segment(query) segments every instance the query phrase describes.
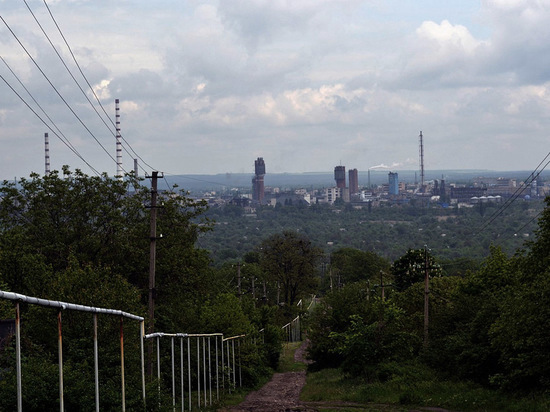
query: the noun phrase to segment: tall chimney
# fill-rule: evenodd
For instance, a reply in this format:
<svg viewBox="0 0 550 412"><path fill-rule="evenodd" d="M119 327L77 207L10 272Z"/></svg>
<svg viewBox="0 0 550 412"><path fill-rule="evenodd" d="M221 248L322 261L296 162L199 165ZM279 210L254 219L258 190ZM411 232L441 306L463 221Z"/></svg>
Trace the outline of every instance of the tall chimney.
<svg viewBox="0 0 550 412"><path fill-rule="evenodd" d="M115 103L116 133L116 161L117 165L116 178L122 179L123 175L122 164L122 148L121 143L120 124L119 103L119 99L115 99Z"/></svg>
<svg viewBox="0 0 550 412"><path fill-rule="evenodd" d="M44 133L45 154L45 175L48 175L50 172L50 161L49 144L49 140L48 133Z"/></svg>

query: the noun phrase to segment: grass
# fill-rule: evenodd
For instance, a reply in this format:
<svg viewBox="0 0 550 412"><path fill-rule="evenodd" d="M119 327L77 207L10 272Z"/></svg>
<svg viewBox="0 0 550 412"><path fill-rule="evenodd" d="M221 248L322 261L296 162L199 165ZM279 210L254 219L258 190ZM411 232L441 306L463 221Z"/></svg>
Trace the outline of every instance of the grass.
<svg viewBox="0 0 550 412"><path fill-rule="evenodd" d="M294 342L292 343L284 343L283 348L279 361L279 366L276 372L294 372L306 370L307 367L304 363L295 361L294 358L295 351L299 348L302 342Z"/></svg>
<svg viewBox="0 0 550 412"><path fill-rule="evenodd" d="M308 373L307 382L301 396L302 401L322 403L316 407L325 412L336 410L370 410L399 411L422 407L439 407L457 411L529 411L534 412L550 410L550 396L540 395L527 398L515 397L496 391L483 388L468 382L457 382L439 379L435 373L425 366L412 362L407 364L386 365L385 375L387 379L384 383L379 381L368 383L361 379L344 377L338 369L327 369Z"/></svg>

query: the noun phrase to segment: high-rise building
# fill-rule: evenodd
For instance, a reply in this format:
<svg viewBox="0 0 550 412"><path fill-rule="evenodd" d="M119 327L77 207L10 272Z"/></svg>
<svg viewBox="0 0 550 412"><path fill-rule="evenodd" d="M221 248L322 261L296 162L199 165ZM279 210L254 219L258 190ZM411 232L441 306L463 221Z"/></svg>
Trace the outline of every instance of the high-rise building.
<svg viewBox="0 0 550 412"><path fill-rule="evenodd" d="M399 190L398 173L391 172L390 171L388 175L389 183L389 187L388 191L390 195L399 195Z"/></svg>
<svg viewBox="0 0 550 412"><path fill-rule="evenodd" d="M340 188L344 188L346 187L346 183L345 166L336 166L334 170L334 176L336 183L336 187Z"/></svg>
<svg viewBox="0 0 550 412"><path fill-rule="evenodd" d="M263 204L265 195L264 183L265 167L265 163L262 157L258 157L255 161L255 175L252 180L253 200L257 201L261 204Z"/></svg>
<svg viewBox="0 0 550 412"><path fill-rule="evenodd" d="M356 169L350 169L348 173L349 175L349 190L350 194L354 194L359 192L358 177L358 170Z"/></svg>

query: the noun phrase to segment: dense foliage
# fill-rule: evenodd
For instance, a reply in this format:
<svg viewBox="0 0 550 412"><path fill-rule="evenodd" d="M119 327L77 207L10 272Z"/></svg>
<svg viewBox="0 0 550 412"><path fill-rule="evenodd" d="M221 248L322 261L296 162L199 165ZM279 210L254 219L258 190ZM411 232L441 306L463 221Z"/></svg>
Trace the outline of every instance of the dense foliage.
<svg viewBox="0 0 550 412"><path fill-rule="evenodd" d="M387 372L392 362L416 359L438 371L443 377L473 381L490 388L520 393L546 391L550 388L550 362L547 355L550 350L550 278L547 264L550 254L550 199L539 220L539 227L534 238L513 256L509 256L499 247L491 247L489 256L476 268L472 266L461 276L441 276L433 268L437 266L437 259L425 249L410 250L394 262L392 269L394 287L383 302L378 292L375 296L364 281L346 285L341 289L330 291L311 317L311 356L319 366L338 365L346 372L355 376L364 376L367 380L388 379ZM429 335L424 336L424 277L427 268L430 274L429 305Z"/></svg>
<svg viewBox="0 0 550 412"><path fill-rule="evenodd" d="M301 298L317 291L317 279L316 274L318 261L321 256L321 251L312 245L309 239L304 236L292 231L284 231L283 233L270 236L261 243L259 248L260 258L260 263L264 271L277 286L283 298L278 297L277 302L292 306Z"/></svg>
<svg viewBox="0 0 550 412"><path fill-rule="evenodd" d="M308 237L314 245L321 248L327 256L342 248L349 248L371 252L391 261L399 258L409 249L417 249L427 245L441 264L458 259L465 259L478 263L486 257L492 244L497 244L509 255L522 246L525 238L533 233L537 222L530 222L544 206L542 202L537 200L528 201L518 200L504 211L483 231L478 231L498 209L499 204L486 204L483 215L478 208L443 208L435 203L427 208L410 205L397 205L391 206L383 204L379 207L355 209L348 204L339 208L326 205L294 206L261 207L251 214L245 214L243 209L236 206L212 208L205 215L215 220L215 230L201 235L199 242L202 247L212 251L212 257L216 263L239 258L256 247L266 237L287 230L296 231ZM453 274L464 274L468 265L452 266Z"/></svg>

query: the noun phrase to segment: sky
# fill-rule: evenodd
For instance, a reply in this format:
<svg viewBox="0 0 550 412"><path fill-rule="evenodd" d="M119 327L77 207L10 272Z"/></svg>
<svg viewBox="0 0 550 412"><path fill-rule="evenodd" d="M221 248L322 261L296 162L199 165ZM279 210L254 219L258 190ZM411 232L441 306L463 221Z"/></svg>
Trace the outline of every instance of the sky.
<svg viewBox="0 0 550 412"><path fill-rule="evenodd" d="M550 150L550 0L225 0L221 1L169 0L45 0L23 0L0 0L0 175L1 180L44 173L44 132L49 132L51 169L61 170L63 164L93 175L96 171L116 174L115 99L120 99L120 126L123 139L123 168L133 170L133 158L138 157L142 173L157 170L170 174L253 173L255 158L264 157L267 173L327 172L339 165L364 171L368 169L419 170L419 133L423 134L425 169L535 170ZM108 116L107 118L80 73L51 15L54 19ZM56 49L84 92L82 92L63 66ZM55 47L51 46L41 26Z"/></svg>

